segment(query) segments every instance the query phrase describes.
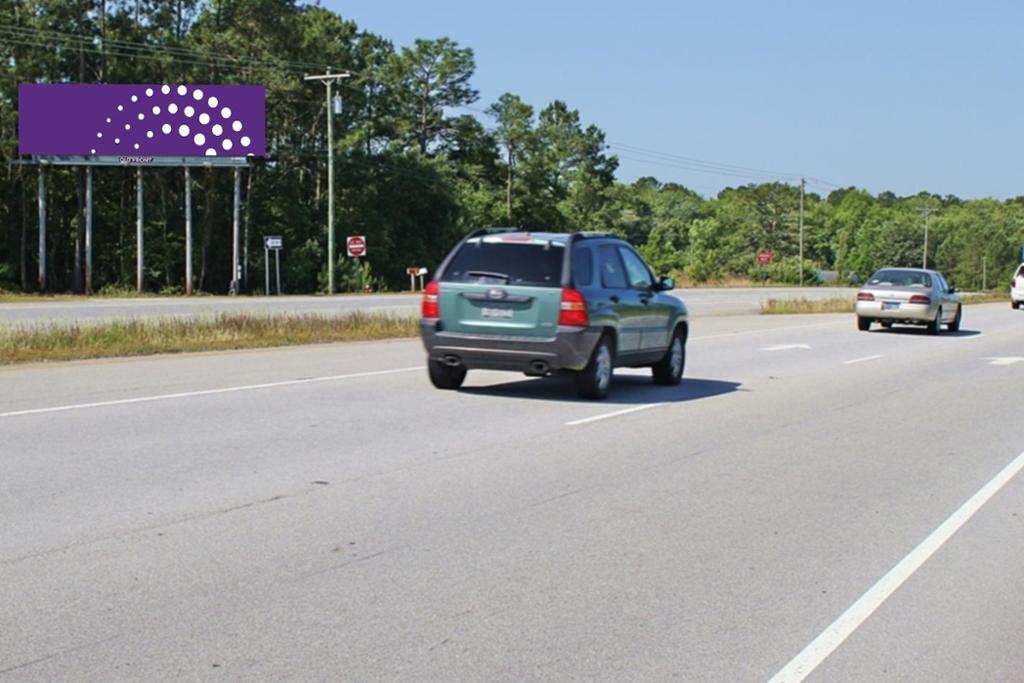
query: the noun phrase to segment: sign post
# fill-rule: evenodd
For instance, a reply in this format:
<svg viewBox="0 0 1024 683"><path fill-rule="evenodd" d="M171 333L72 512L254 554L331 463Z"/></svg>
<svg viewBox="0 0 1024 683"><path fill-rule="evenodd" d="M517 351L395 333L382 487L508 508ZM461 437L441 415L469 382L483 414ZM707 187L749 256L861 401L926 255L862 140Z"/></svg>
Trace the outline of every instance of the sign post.
<svg viewBox="0 0 1024 683"><path fill-rule="evenodd" d="M269 252L273 251L275 255L276 284L277 296L281 296L280 271L280 263L279 256L280 252L283 248L283 237L279 236L264 236L265 260L265 294L269 296L270 290Z"/></svg>
<svg viewBox="0 0 1024 683"><path fill-rule="evenodd" d="M415 266L411 266L406 268L406 273L410 278L410 290L414 293L416 290L416 282L415 278L419 273L420 268Z"/></svg>
<svg viewBox="0 0 1024 683"><path fill-rule="evenodd" d="M765 286L767 278L767 273L765 269L766 266L772 263L773 259L773 252L765 250L756 253L756 258L761 267L762 275L762 286Z"/></svg>
<svg viewBox="0 0 1024 683"><path fill-rule="evenodd" d="M358 274L358 288L360 292L363 291L363 276L359 259L366 254L367 248L365 236L359 235L347 236L346 241L347 253L349 257L354 258Z"/></svg>

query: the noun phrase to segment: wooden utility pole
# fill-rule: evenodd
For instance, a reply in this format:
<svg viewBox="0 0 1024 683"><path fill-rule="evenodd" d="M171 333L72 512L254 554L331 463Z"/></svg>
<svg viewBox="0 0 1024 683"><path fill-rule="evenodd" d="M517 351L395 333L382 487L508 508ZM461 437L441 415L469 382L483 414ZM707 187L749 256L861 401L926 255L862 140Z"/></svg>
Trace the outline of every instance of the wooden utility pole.
<svg viewBox="0 0 1024 683"><path fill-rule="evenodd" d="M326 73L321 75L304 75L304 80L309 81L313 80L323 82L326 86L327 119L328 193L327 244L328 248L327 263L328 287L328 294L334 294L334 267L335 263L334 246L334 161L332 111L332 85L337 81L351 77L351 72L331 73L329 68Z"/></svg>
<svg viewBox="0 0 1024 683"><path fill-rule="evenodd" d="M929 230L929 218L931 213L937 212L937 210L926 207L920 210L924 218L924 240L922 268L927 269L928 265L928 252Z"/></svg>
<svg viewBox="0 0 1024 683"><path fill-rule="evenodd" d="M799 281L801 287L804 283L804 199L806 182L804 178L801 178L800 189L799 233Z"/></svg>

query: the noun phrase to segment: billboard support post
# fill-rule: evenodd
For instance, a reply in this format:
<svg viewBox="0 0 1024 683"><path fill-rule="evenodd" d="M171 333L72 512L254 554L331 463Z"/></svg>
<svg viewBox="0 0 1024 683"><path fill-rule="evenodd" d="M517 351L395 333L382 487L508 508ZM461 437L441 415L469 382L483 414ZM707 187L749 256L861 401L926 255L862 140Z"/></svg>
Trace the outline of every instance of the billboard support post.
<svg viewBox="0 0 1024 683"><path fill-rule="evenodd" d="M144 234L143 230L144 222L144 197L142 167L136 168L137 182L137 257L136 259L137 293L141 294L144 290Z"/></svg>
<svg viewBox="0 0 1024 683"><path fill-rule="evenodd" d="M92 273L93 269L92 258L93 200L93 181L92 166L86 167L86 200L85 243L85 276L84 291L86 296L92 296Z"/></svg>
<svg viewBox="0 0 1024 683"><path fill-rule="evenodd" d="M46 291L46 208L45 181L45 170L44 166L40 165L38 179L38 206L39 228L39 248L38 281L39 288L41 292Z"/></svg>
<svg viewBox="0 0 1024 683"><path fill-rule="evenodd" d="M232 234L233 246L232 251L233 257L232 264L232 273L231 294L238 294L240 290L240 278L239 274L240 266L239 250L240 226L239 222L240 206L240 169L235 167L234 174L233 211Z"/></svg>
<svg viewBox="0 0 1024 683"><path fill-rule="evenodd" d="M191 295L193 283L192 264L192 213L191 190L190 167L186 165L184 169L185 191L185 291L186 295Z"/></svg>

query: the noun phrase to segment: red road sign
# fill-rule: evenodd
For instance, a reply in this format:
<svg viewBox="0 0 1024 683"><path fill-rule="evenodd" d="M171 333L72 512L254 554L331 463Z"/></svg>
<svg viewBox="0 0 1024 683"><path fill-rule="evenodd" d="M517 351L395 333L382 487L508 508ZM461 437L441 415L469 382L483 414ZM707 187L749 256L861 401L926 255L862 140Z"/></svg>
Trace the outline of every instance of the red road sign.
<svg viewBox="0 0 1024 683"><path fill-rule="evenodd" d="M347 236L347 253L349 257L360 257L365 255L367 250L366 241L364 236Z"/></svg>
<svg viewBox="0 0 1024 683"><path fill-rule="evenodd" d="M758 263L762 265L766 265L772 263L773 259L773 253L769 251L763 251L757 253L757 259Z"/></svg>

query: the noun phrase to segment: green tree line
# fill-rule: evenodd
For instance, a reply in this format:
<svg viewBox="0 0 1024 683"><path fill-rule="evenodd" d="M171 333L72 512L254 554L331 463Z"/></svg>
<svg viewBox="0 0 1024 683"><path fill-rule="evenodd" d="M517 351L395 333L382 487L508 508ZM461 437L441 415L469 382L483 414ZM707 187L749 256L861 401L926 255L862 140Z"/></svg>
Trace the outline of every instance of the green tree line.
<svg viewBox="0 0 1024 683"><path fill-rule="evenodd" d="M32 291L38 266L37 168L17 163L17 85L24 82L257 83L267 88L267 153L244 172L242 215L248 290L262 287L262 234L283 235L282 279L289 292L321 291L327 279L326 220L327 187L326 108L322 84L303 81L303 74L346 69L354 75L339 85L344 110L334 115L336 235L365 234L369 247L361 276L376 289L403 287L407 265L435 267L456 239L475 227L501 225L533 230L594 230L620 233L635 243L658 270L700 282L733 276L789 282L799 279L799 187L778 181L727 188L711 199L677 184L646 177L627 184L616 179L618 161L600 128L587 122L568 103L556 100L539 108L510 92L483 104L473 86L475 65L473 49L446 38L416 40L412 46L399 46L322 7L288 0L7 0L0 9L0 288ZM926 193L905 197L847 188L804 198L804 272L827 270L864 276L882 265L920 265L924 253L924 208L933 209L929 226L929 261L963 288L981 287L983 262L993 283L1015 267L1024 238L1024 198L968 200ZM134 168L97 168L94 174L94 286L127 286L135 281ZM179 291L184 281L184 190L181 169L146 169L146 289ZM205 168L193 173L195 288L223 293L231 280L232 172ZM84 172L66 167L47 171L48 231L47 250L48 290L82 292ZM340 289L353 290L361 278L353 263L337 253L333 263ZM772 250L776 261L765 269L756 265L755 253Z"/></svg>

